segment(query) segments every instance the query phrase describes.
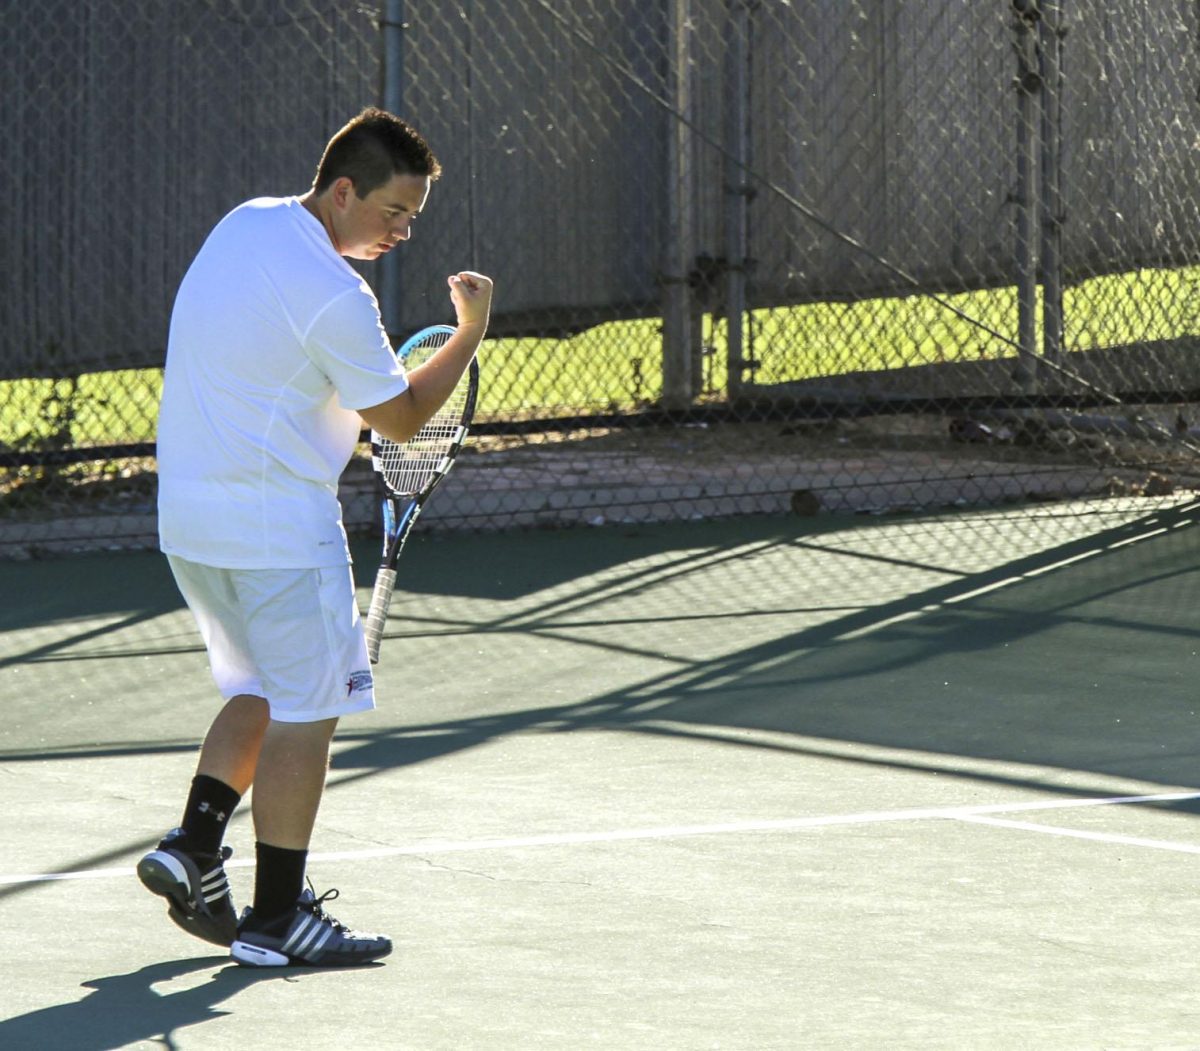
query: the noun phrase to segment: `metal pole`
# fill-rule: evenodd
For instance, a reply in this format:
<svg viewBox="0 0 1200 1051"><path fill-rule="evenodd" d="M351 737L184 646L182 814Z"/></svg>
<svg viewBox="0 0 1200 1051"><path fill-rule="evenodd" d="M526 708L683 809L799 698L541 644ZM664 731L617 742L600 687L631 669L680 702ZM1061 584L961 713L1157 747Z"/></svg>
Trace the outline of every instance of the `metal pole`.
<svg viewBox="0 0 1200 1051"><path fill-rule="evenodd" d="M746 296L748 252L748 206L751 192L747 170L749 147L748 106L749 64L749 0L729 0L726 60L727 109L726 115L725 196L726 203L725 224L727 279L725 303L727 343L727 394L731 399L738 395L746 378L747 356L744 352L743 322L746 309Z"/></svg>
<svg viewBox="0 0 1200 1051"><path fill-rule="evenodd" d="M692 403L700 382L700 339L699 320L693 308L693 292L689 281L696 257L695 239L694 146L692 133L683 121L671 120L667 138L666 189L669 221L663 275L664 294L663 341L663 405L668 408L684 408ZM674 110L690 120L692 115L690 0L669 0L669 72Z"/></svg>
<svg viewBox="0 0 1200 1051"><path fill-rule="evenodd" d="M385 0L383 25L384 57L382 105L384 109L398 115L403 115L405 6L404 0ZM379 291L381 313L386 331L395 339L400 339L403 321L401 299L401 253L394 251L384 255L380 262Z"/></svg>
<svg viewBox="0 0 1200 1051"><path fill-rule="evenodd" d="M1064 33L1059 0L1042 0L1040 20L1042 89L1042 170L1041 265L1043 288L1043 355L1048 361L1057 362L1061 356L1063 345L1062 213L1061 129L1062 47Z"/></svg>
<svg viewBox="0 0 1200 1051"><path fill-rule="evenodd" d="M1018 303L1018 359L1014 377L1024 390L1034 390L1037 384L1037 362L1036 333L1038 247L1035 233L1037 222L1036 161L1039 124L1035 118L1037 97L1041 85L1035 24L1039 16L1038 0L1012 0L1018 62L1018 74L1015 84L1018 96L1016 204L1017 208L1016 254Z"/></svg>

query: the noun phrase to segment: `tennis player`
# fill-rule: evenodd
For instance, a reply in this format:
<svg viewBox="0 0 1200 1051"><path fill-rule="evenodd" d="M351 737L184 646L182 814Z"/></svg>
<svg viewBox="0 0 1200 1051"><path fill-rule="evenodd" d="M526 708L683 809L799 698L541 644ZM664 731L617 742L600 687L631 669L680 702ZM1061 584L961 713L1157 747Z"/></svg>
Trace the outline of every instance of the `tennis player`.
<svg viewBox="0 0 1200 1051"><path fill-rule="evenodd" d="M182 280L172 312L158 432L159 542L205 642L212 673L225 703L206 734L180 825L136 867L143 884L167 900L169 915L183 930L230 949L238 963L263 966L360 964L385 956L393 947L387 936L350 930L323 909L336 890L318 897L304 887L307 853L326 776L331 738L340 717L374 708L373 682L355 596L336 486L365 423L397 442L411 437L448 397L485 336L493 290L489 278L466 271L449 276L449 296L458 319L457 332L432 359L406 376L390 348L374 294L346 259L375 260L408 238L441 166L420 134L393 114L368 108L329 140L308 194L252 200L234 209L213 230ZM232 851L222 844L228 819L252 783L257 865L252 906L237 917L223 865Z"/></svg>

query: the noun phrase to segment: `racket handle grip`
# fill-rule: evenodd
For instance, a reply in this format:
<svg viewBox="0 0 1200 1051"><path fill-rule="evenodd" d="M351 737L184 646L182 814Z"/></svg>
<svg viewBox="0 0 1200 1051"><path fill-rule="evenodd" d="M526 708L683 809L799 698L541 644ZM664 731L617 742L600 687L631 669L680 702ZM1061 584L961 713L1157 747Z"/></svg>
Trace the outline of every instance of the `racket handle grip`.
<svg viewBox="0 0 1200 1051"><path fill-rule="evenodd" d="M397 574L395 569L381 567L378 572L365 625L365 634L369 659L372 664L378 663L382 637Z"/></svg>

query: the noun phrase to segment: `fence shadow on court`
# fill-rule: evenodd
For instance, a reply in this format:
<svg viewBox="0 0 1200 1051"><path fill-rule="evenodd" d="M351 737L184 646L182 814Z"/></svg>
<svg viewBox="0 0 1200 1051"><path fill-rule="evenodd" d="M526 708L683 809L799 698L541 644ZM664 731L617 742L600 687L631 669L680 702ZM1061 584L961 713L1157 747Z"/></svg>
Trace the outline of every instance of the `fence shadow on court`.
<svg viewBox="0 0 1200 1051"><path fill-rule="evenodd" d="M1194 555L1194 506L1154 514L1134 523L936 586L721 656L706 659L577 703L345 736L334 762L335 785L471 748L509 734L603 728L723 742L730 747L770 749L929 772L975 780L1046 788L1038 778L988 772L989 762L1065 769L1174 785L1195 784L1194 742L1200 734L1190 660L1195 632L1194 600L1200 581ZM888 755L845 755L847 744L887 751ZM520 629L534 632L553 623L552 612L543 624L526 618ZM473 630L510 630L513 625L498 623Z"/></svg>
<svg viewBox="0 0 1200 1051"><path fill-rule="evenodd" d="M726 653L676 662L670 669L601 694L515 710L340 734L331 772L331 792L396 769L428 762L519 734L607 729L840 761L1069 794L1093 791L1083 778L1072 789L1046 783L1039 772L1046 767L1172 785L1196 785L1194 674L1182 656L1191 654L1198 575L1193 552L1195 506L1153 513L1140 521L942 582L877 605L847 603L845 613L797 631L764 632L761 640ZM585 567L547 556L540 539L526 548L528 562L508 574L534 591L618 564L612 556L584 545ZM565 599L550 599L496 619L422 629L438 634L554 632ZM571 591L572 614L594 600L599 617L609 596L644 585L637 565L600 586ZM790 536L775 523L760 523L751 539L766 547L812 543L812 535ZM692 572L695 558L660 550L658 583ZM514 594L511 585L484 583L473 573L462 591L487 596ZM160 751L160 745L131 746L112 755ZM708 563L742 556L718 546ZM584 643L599 646L598 659L627 643ZM137 851L138 842L114 848L111 859ZM29 885L13 884L3 894L18 894ZM417 566L415 588L429 570Z"/></svg>

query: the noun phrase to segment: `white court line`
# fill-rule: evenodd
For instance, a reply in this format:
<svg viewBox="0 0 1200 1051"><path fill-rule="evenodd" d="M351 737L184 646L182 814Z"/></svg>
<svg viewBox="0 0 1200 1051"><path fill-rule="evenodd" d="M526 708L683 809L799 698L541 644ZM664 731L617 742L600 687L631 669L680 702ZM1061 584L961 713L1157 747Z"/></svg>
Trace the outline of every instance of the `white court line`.
<svg viewBox="0 0 1200 1051"><path fill-rule="evenodd" d="M954 820L971 823L1093 841L1200 855L1200 845L1142 838L1117 834L1067 828L975 815L957 815Z"/></svg>
<svg viewBox="0 0 1200 1051"><path fill-rule="evenodd" d="M1182 801L1200 798L1198 792L1038 801L1021 804L1007 803L945 808L921 808L780 819L588 832L570 832L496 839L426 842L407 845L309 854L309 862L369 860L378 858L519 849L555 846L781 831L862 824L945 819L988 822L988 815L1111 805ZM135 874L132 866L55 873L0 875L0 885L87 879L123 878ZM1121 841L1200 854L1200 847L1126 838ZM252 867L254 861L248 859L227 861L226 869ZM1012 827L1056 832L1053 827L1011 822ZM1085 834L1063 830L1061 834L1088 838L1111 839L1100 834Z"/></svg>

